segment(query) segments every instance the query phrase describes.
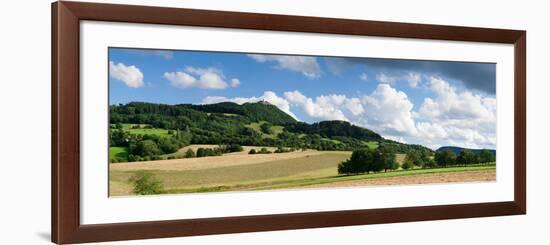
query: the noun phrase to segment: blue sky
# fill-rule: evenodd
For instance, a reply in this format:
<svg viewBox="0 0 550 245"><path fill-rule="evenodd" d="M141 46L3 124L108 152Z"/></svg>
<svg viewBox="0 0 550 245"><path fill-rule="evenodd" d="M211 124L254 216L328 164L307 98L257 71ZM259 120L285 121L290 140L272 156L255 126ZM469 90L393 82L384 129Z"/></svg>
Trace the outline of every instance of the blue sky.
<svg viewBox="0 0 550 245"><path fill-rule="evenodd" d="M403 142L422 144L434 148L445 145L481 148L495 148L496 134L495 64L481 63L330 57L189 51L179 51L109 48L109 72L110 104L127 103L133 101L140 101L169 104L191 103L196 104L229 101L240 103L267 100L299 120L311 123L324 120L345 120L357 125L372 129L386 137Z"/></svg>

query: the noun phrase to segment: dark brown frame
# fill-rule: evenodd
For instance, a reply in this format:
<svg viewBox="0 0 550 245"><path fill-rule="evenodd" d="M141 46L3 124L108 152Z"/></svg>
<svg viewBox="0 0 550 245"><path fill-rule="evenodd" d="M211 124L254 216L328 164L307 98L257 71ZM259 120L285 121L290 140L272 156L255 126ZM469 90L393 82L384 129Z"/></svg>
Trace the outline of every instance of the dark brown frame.
<svg viewBox="0 0 550 245"><path fill-rule="evenodd" d="M52 4L52 120L51 223L52 241L59 244L184 236L327 227L433 220L526 214L526 31L434 25L310 17L171 8L73 2L61 1ZM79 36L79 24L81 20L86 20L213 27L352 35L500 43L513 44L515 52L514 64L515 106L514 201L504 202L358 210L232 217L221 218L187 219L182 220L86 225L80 225L79 187L80 183L80 153Z"/></svg>

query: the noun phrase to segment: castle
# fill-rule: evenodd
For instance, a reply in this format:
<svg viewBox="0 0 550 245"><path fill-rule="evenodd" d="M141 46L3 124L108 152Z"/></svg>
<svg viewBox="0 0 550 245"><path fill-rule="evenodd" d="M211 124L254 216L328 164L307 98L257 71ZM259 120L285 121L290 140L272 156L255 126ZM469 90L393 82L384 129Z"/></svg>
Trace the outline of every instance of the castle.
<svg viewBox="0 0 550 245"><path fill-rule="evenodd" d="M264 105L273 105L271 103L263 99L262 100L257 103L260 103Z"/></svg>

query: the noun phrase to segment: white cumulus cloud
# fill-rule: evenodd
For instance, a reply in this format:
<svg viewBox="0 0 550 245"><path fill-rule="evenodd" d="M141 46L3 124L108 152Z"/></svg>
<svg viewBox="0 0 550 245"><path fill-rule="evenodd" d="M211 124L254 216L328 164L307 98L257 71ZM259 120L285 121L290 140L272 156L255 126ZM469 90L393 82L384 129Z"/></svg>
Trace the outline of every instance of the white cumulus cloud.
<svg viewBox="0 0 550 245"><path fill-rule="evenodd" d="M430 89L436 94L436 98L426 98L419 111L420 115L423 116L438 120L446 120L475 119L481 121L493 122L496 118L496 99L489 97L482 97L481 95L475 94L469 91L459 92L446 81L436 77L430 77Z"/></svg>
<svg viewBox="0 0 550 245"><path fill-rule="evenodd" d="M379 84L375 90L370 95L362 97L362 102L365 108L366 113L360 120L370 127L382 133L395 136L412 135L416 134L416 129L412 111L413 107L412 103L404 92L398 91L389 84Z"/></svg>
<svg viewBox="0 0 550 245"><path fill-rule="evenodd" d="M436 95L434 98L425 98L417 113L419 122L417 126L422 136L431 143L438 145L448 144L466 147L479 148L487 147L494 148L496 141L496 98L485 95L475 94L470 91L459 91L443 79L436 77L430 77L429 89Z"/></svg>
<svg viewBox="0 0 550 245"><path fill-rule="evenodd" d="M343 95L324 95L316 97L315 100L307 97L297 90L295 91L284 92L284 96L292 105L297 106L308 116L317 120L338 120L349 121L344 114L342 110L342 106L346 103L347 98Z"/></svg>
<svg viewBox="0 0 550 245"><path fill-rule="evenodd" d="M416 124L417 128L419 131L421 136L425 137L429 140L438 139L443 139L448 137L448 135L447 130L446 130L440 125L428 122L420 122Z"/></svg>
<svg viewBox="0 0 550 245"><path fill-rule="evenodd" d="M321 70L319 65L315 57L300 56L280 55L269 55L249 54L248 56L256 61L261 63L270 62L276 62L277 64L276 68L299 72L308 78L311 79L319 78L321 75Z"/></svg>
<svg viewBox="0 0 550 245"><path fill-rule="evenodd" d="M347 99L344 105L344 106L353 116L357 116L361 114L365 111L361 102L359 98L349 98L351 99Z"/></svg>
<svg viewBox="0 0 550 245"><path fill-rule="evenodd" d="M163 77L168 80L173 87L180 88L193 88L193 87L205 89L224 89L229 86L224 75L222 71L215 68L210 67L206 68L199 68L188 66L183 71L169 72L165 72ZM233 78L231 81L231 86L234 87L238 86L240 83L239 79Z"/></svg>
<svg viewBox="0 0 550 245"><path fill-rule="evenodd" d="M236 87L240 85L240 80L235 78L234 78L232 79L231 80L231 87Z"/></svg>
<svg viewBox="0 0 550 245"><path fill-rule="evenodd" d="M124 83L127 87L135 88L144 87L144 82L143 80L144 76L140 69L133 65L129 66L122 63L116 63L110 60L109 65L109 76Z"/></svg>

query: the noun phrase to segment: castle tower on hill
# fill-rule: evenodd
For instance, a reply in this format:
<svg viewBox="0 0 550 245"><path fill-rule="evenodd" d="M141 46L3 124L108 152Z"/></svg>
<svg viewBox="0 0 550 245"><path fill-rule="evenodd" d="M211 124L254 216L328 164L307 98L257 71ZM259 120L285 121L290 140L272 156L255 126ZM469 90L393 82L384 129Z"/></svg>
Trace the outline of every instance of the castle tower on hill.
<svg viewBox="0 0 550 245"><path fill-rule="evenodd" d="M262 99L262 100L257 103L260 103L266 105L273 105L271 103L267 101Z"/></svg>

